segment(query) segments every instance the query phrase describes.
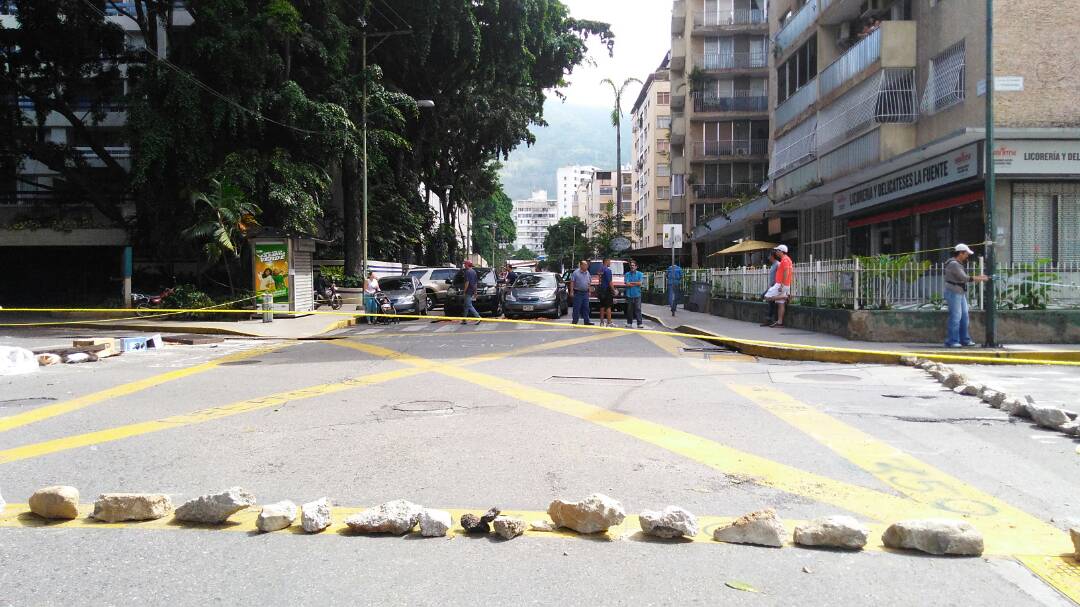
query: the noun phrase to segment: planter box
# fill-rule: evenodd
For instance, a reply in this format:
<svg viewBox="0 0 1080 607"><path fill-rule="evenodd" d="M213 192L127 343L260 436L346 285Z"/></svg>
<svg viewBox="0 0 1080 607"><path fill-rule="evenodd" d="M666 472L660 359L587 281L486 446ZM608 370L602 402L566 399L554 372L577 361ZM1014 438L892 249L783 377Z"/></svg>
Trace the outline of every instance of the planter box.
<svg viewBox="0 0 1080 607"><path fill-rule="evenodd" d="M363 305L363 298L364 288L350 288L338 287L338 293L342 296L343 305L354 305L362 307Z"/></svg>

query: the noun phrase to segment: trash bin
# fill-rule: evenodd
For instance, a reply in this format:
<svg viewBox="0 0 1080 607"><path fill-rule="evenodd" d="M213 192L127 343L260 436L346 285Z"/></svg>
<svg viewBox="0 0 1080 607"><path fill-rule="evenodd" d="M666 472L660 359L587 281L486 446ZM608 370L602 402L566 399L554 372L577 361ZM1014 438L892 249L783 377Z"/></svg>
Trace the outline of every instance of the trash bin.
<svg viewBox="0 0 1080 607"><path fill-rule="evenodd" d="M685 298L684 309L688 311L706 313L710 313L710 307L712 287L710 283L705 282L691 281L689 284L689 292Z"/></svg>

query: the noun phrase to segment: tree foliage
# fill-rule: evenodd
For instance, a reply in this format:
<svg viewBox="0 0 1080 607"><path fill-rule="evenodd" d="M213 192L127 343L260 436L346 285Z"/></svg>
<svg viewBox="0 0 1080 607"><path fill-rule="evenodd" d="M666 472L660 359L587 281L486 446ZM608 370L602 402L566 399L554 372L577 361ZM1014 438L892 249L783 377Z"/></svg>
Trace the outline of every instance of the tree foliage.
<svg viewBox="0 0 1080 607"><path fill-rule="evenodd" d="M548 227L544 240L544 249L547 254L549 266L554 267L561 264L562 267L574 267L577 261L588 258L593 250L587 235L588 227L579 217L573 216L561 218L556 224Z"/></svg>

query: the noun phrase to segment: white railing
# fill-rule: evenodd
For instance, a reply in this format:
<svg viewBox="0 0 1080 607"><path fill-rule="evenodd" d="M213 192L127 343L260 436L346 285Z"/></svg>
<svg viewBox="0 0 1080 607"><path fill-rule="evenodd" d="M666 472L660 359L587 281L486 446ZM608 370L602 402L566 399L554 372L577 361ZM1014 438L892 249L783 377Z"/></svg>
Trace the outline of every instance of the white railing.
<svg viewBox="0 0 1080 607"><path fill-rule="evenodd" d="M803 262L795 264L791 291L794 305L825 308L933 310L945 309L944 263L905 261L892 257ZM1080 309L1080 262L1064 262L1056 264L1017 263L999 266L996 289L998 309ZM684 270L684 289L691 281L711 283L713 297L758 301L769 286L768 267L746 267ZM983 309L986 283L972 283L968 290L968 299L973 309ZM646 273L646 291L661 292L665 289L664 271ZM983 259L969 261L968 270L972 274L983 273Z"/></svg>
<svg viewBox="0 0 1080 607"><path fill-rule="evenodd" d="M787 48L792 43L815 22L818 14L818 0L811 0L796 13L789 18L775 36L775 42L782 49Z"/></svg>
<svg viewBox="0 0 1080 607"><path fill-rule="evenodd" d="M878 27L823 70L819 76L819 95L823 97L860 73L880 59L881 55L881 46L882 28Z"/></svg>
<svg viewBox="0 0 1080 607"><path fill-rule="evenodd" d="M698 12L694 14L694 26L699 27L707 27L762 24L766 22L766 13L759 9L736 9L720 11Z"/></svg>
<svg viewBox="0 0 1080 607"><path fill-rule="evenodd" d="M818 92L818 80L815 78L793 93L784 101L777 106L774 116L774 127L778 128L783 126L795 118L817 101L819 97Z"/></svg>
<svg viewBox="0 0 1080 607"><path fill-rule="evenodd" d="M889 68L881 71L878 77L867 79L832 103L821 110L818 119L818 145L820 150L825 150L849 138L872 124L895 123L912 123L918 119L918 100L916 90L914 69L902 68Z"/></svg>
<svg viewBox="0 0 1080 607"><path fill-rule="evenodd" d="M743 139L739 140L707 141L695 142L694 151L696 157L743 156L763 155L767 153L768 139Z"/></svg>
<svg viewBox="0 0 1080 607"><path fill-rule="evenodd" d="M728 52L706 53L698 57L698 64L705 70L731 70L765 68L768 63L767 54L763 49L743 52Z"/></svg>
<svg viewBox="0 0 1080 607"><path fill-rule="evenodd" d="M776 176L791 166L796 165L805 160L815 158L817 153L816 132L816 117L812 117L794 128L774 143L772 160L770 164L770 174Z"/></svg>

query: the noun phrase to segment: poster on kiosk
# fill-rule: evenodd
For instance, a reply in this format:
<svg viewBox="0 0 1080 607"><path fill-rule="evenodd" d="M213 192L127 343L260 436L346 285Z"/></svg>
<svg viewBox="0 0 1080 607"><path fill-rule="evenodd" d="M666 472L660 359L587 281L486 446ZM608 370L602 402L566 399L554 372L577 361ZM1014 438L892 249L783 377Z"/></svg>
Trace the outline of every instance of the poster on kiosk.
<svg viewBox="0 0 1080 607"><path fill-rule="evenodd" d="M261 302L264 294L270 292L273 296L273 309L278 310L288 310L290 302L289 292L290 286L289 259L287 242L256 242L253 246L254 256L255 290Z"/></svg>

